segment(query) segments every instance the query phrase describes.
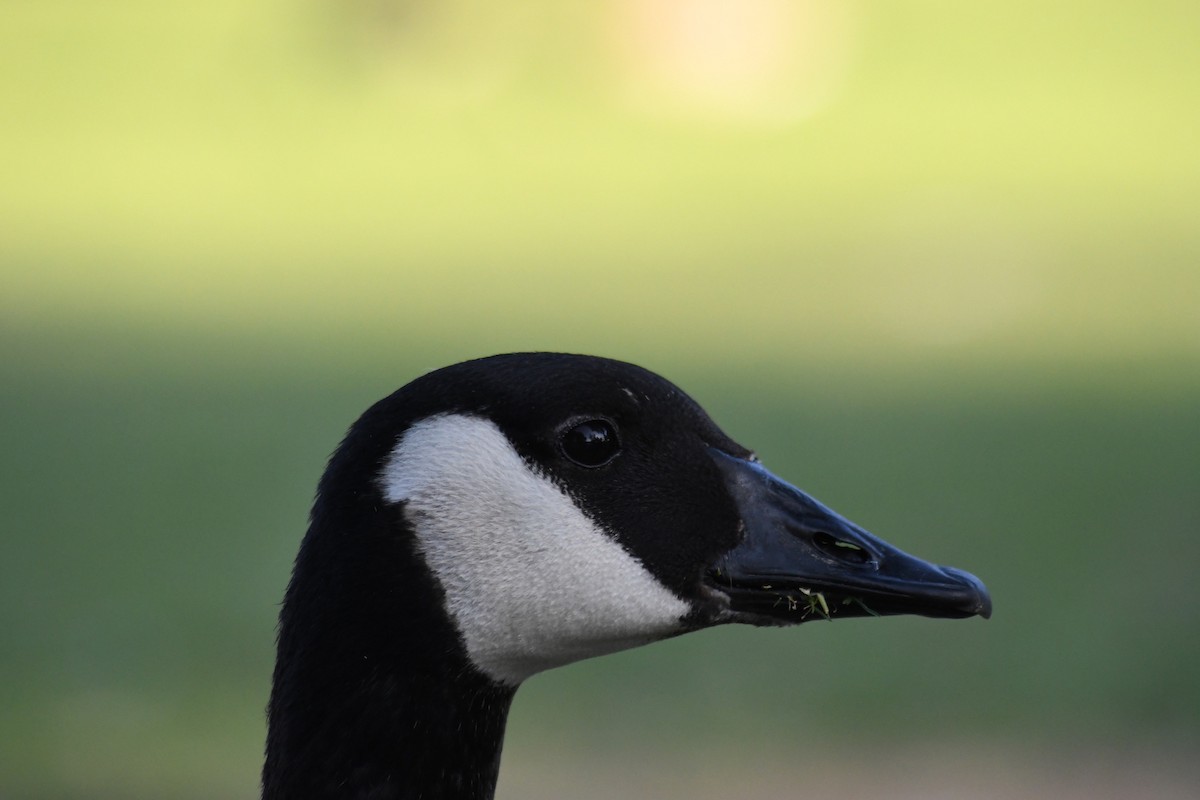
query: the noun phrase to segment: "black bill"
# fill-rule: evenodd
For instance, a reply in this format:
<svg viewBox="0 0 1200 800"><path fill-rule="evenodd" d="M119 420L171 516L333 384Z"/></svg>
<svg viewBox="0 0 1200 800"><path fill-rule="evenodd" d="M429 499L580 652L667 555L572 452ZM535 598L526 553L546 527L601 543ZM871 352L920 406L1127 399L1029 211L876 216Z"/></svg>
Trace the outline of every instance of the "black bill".
<svg viewBox="0 0 1200 800"><path fill-rule="evenodd" d="M992 600L982 582L970 573L929 563L900 551L847 520L757 464L711 448L710 453L724 475L745 527L742 542L712 565L707 578L712 587L728 596L733 614L756 624L785 624L830 618L908 614L947 618L990 617Z"/></svg>

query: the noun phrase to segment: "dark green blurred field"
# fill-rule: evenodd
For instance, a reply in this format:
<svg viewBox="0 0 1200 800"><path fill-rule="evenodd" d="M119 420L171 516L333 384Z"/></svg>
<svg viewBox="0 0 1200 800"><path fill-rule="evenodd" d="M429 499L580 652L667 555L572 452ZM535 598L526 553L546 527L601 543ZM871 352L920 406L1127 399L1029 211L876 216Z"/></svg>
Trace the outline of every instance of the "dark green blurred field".
<svg viewBox="0 0 1200 800"><path fill-rule="evenodd" d="M1126 370L1120 380L1035 373L854 374L792 364L778 373L681 363L658 365L690 389L736 437L757 447L772 466L864 524L915 552L978 571L993 590L997 611L992 621L862 620L783 631L727 630L709 632L539 676L521 691L508 750L524 772L569 758L617 763L649 750L702 767L731 748L780 753L785 764L816 754L878 749L892 742L982 740L998 748L1110 747L1175 751L1195 739L1200 700L1193 669L1200 652L1195 626L1200 420L1196 380L1157 368ZM57 360L105 362L111 343L79 340L66 355L60 343L7 351L3 379L5 540L2 667L9 697L2 727L5 783L14 796L251 796L258 763L275 612L322 460L359 409L416 371L410 354L371 368L256 355L257 368L231 368L181 342L177 361L129 356L134 342L117 344L126 361L115 368L52 369Z"/></svg>
<svg viewBox="0 0 1200 800"><path fill-rule="evenodd" d="M359 411L419 373L464 358L517 349L563 349L634 360L675 380L776 471L903 549L980 574L996 600L992 621L856 620L784 631L714 630L537 676L517 695L499 797L785 797L1194 798L1200 790L1200 624L1200 150L1193 141L1200 121L1200 12L1186 4L898 4L695 0L718 20L710 50L754 8L748 42L789 56L764 78L724 72L672 39L672 2L557 3L217 2L198 7L50 0L7 8L0 43L0 339L0 798L254 797L278 605L323 462Z"/></svg>

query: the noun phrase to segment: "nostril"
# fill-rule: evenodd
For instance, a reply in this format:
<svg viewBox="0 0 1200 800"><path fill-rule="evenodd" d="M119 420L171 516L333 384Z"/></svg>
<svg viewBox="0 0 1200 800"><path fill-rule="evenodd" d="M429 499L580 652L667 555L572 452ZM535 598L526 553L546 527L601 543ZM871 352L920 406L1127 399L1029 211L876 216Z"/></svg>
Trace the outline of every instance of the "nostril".
<svg viewBox="0 0 1200 800"><path fill-rule="evenodd" d="M826 533L818 532L813 537L813 544L824 553L843 562L854 564L866 564L871 558L866 550L858 545L834 537Z"/></svg>

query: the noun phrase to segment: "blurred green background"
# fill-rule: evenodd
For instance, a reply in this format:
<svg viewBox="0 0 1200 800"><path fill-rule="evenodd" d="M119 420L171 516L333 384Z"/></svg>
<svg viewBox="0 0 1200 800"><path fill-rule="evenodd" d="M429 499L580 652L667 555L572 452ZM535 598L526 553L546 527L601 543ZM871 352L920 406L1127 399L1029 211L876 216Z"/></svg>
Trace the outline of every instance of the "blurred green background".
<svg viewBox="0 0 1200 800"><path fill-rule="evenodd" d="M513 0L245 0L187 4L45 0L8 3L0 15L0 431L0 796L7 798L255 797L277 609L323 461L361 409L423 371L465 358L522 348L589 352L638 362L675 380L778 472L903 549L979 573L996 600L992 621L860 620L788 630L714 630L537 676L517 695L498 797L939 796L1006 798L1196 797L1200 792L1200 624L1200 139L1200 6L1183 2L820 2L816 0Z"/></svg>

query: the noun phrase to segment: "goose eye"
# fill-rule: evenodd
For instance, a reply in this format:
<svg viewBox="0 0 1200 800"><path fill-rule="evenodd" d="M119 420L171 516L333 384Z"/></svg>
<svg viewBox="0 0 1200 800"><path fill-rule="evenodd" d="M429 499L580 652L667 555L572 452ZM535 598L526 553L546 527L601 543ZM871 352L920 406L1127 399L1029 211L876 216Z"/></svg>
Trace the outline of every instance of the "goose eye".
<svg viewBox="0 0 1200 800"><path fill-rule="evenodd" d="M561 435L561 449L567 457L581 466L592 468L602 466L612 460L620 452L620 443L615 426L611 422L601 419L593 419L577 423L568 429Z"/></svg>

